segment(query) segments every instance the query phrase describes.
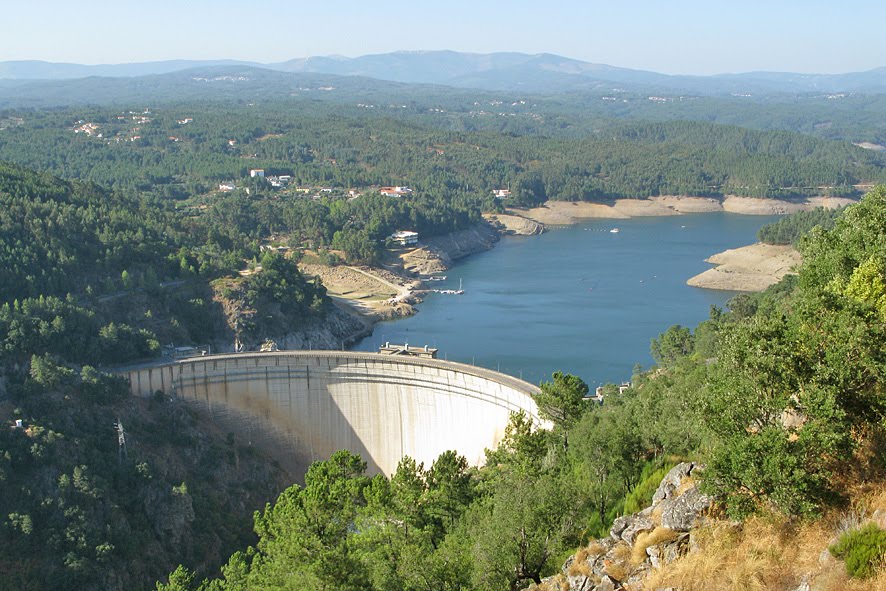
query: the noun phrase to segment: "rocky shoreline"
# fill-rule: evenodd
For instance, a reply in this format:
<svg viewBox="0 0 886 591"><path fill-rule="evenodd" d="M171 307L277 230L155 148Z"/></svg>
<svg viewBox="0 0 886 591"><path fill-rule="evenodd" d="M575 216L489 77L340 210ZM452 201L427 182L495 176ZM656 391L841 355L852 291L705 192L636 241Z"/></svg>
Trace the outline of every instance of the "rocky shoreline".
<svg viewBox="0 0 886 591"><path fill-rule="evenodd" d="M503 233L509 233L504 226L485 220L471 228L426 240L412 248L407 248L397 253L396 260L381 268L345 266L329 267L317 265L302 265L302 272L319 277L327 288L335 306L324 321L277 336L276 343L282 348L336 349L346 347L373 333L374 325L381 321L410 316L416 312L415 306L429 289L423 278L446 271L458 260L476 253L491 249ZM544 230L540 225L532 223L527 225L536 234Z"/></svg>
<svg viewBox="0 0 886 591"><path fill-rule="evenodd" d="M549 201L539 207L522 210L508 210L509 214L522 217L546 225L570 225L586 219L626 219L634 217L668 216L695 213L725 212L746 215L781 215L814 209L818 207L834 208L854 203L858 200L847 198L818 196L799 199L772 199L745 197L731 195L721 198L690 196L658 196L645 199L619 199L608 202L575 202Z"/></svg>
<svg viewBox="0 0 886 591"><path fill-rule="evenodd" d="M688 196L659 196L645 199L620 199L609 202L568 202L550 201L539 207L528 209L510 209L502 214L486 214L482 222L468 229L432 238L398 253L396 261L382 268L335 267L324 270L312 268L307 272L318 275L330 289L336 306L327 321L280 336L280 346L287 348L335 349L349 345L371 334L376 322L413 315L429 287L421 278L446 272L458 260L489 249L504 235L534 236L546 232L546 226L571 225L589 219L627 219L635 217L670 216L697 213L726 212L747 215L777 215L823 207L833 208L856 202L847 198L815 197L787 200L727 196L723 198ZM790 247L755 244L711 256L707 261L718 266L687 280L687 284L700 288L735 291L761 291L779 280L800 262L799 254ZM338 293L332 288L337 280L348 286ZM362 274L362 284L354 280L355 274Z"/></svg>
<svg viewBox="0 0 886 591"><path fill-rule="evenodd" d="M410 274L421 275L429 275L443 272L451 268L453 262L473 254L491 249L500 238L500 232L491 224L485 220L471 228L464 230L430 238L415 248L400 255L403 270Z"/></svg>

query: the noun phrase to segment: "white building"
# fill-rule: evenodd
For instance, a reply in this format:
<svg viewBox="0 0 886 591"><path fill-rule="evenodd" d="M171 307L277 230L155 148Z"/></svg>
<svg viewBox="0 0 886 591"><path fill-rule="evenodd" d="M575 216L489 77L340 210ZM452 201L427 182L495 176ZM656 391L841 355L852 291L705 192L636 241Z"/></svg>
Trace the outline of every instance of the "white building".
<svg viewBox="0 0 886 591"><path fill-rule="evenodd" d="M399 197L413 192L412 188L405 186L388 186L379 188L379 192L383 195L391 197Z"/></svg>
<svg viewBox="0 0 886 591"><path fill-rule="evenodd" d="M388 237L389 239L400 244L404 246L409 245L417 244L418 240L418 233L414 231L398 231Z"/></svg>

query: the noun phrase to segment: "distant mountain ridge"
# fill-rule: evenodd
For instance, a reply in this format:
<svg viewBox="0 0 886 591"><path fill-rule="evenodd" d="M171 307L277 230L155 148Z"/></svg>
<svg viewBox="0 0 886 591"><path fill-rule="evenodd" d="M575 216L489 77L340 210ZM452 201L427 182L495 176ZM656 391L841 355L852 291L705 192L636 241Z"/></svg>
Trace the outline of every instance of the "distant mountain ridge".
<svg viewBox="0 0 886 591"><path fill-rule="evenodd" d="M547 53L533 54L506 52L483 54L442 51L405 51L356 57L328 56L309 57L268 64L234 60L177 60L124 64L86 65L37 61L0 61L0 79L13 80L55 80L91 77L137 77L170 73L188 69L223 66L253 67L284 72L366 77L393 82L431 84L490 90L518 90L553 94L594 89L618 89L681 92L695 94L752 94L817 92L830 93L849 92L886 93L886 67L860 72L840 74L806 74L775 72L755 72L706 76L671 75L587 62Z"/></svg>
<svg viewBox="0 0 886 591"><path fill-rule="evenodd" d="M397 88L403 84L356 76L339 76L330 74L292 73L245 65L212 65L159 74L121 77L106 77L96 76L49 80L0 80L0 108L34 107L39 108L88 104L133 103L200 100L258 100L281 99L297 94L317 93L327 89L336 89L335 97L344 96L350 97Z"/></svg>
<svg viewBox="0 0 886 591"><path fill-rule="evenodd" d="M170 73L193 68L220 66L245 66L266 67L261 64L234 60L174 60L134 63L91 65L49 62L36 60L10 61L0 62L0 79L31 80L59 80L92 77L135 77Z"/></svg>

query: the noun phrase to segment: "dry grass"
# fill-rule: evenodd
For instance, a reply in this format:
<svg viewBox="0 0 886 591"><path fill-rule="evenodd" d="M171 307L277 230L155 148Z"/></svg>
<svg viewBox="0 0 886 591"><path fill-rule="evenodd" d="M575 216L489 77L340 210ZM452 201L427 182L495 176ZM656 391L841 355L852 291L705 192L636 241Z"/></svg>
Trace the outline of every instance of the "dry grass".
<svg viewBox="0 0 886 591"><path fill-rule="evenodd" d="M542 583L537 585L533 583L528 587L528 591L569 591L569 583L560 573L550 580L542 581Z"/></svg>
<svg viewBox="0 0 886 591"><path fill-rule="evenodd" d="M674 492L672 496L675 497L680 496L690 489L694 487L698 484L696 480L692 476L684 477L680 484Z"/></svg>
<svg viewBox="0 0 886 591"><path fill-rule="evenodd" d="M662 519L663 509L660 504L650 513L649 518L656 524L660 524Z"/></svg>
<svg viewBox="0 0 886 591"><path fill-rule="evenodd" d="M606 550L601 544L596 541L592 541L588 546L579 549L573 557L573 561L568 570L568 575L573 577L578 576L584 576L588 578L594 578L592 569L587 563L588 557L595 557L603 554Z"/></svg>
<svg viewBox="0 0 886 591"><path fill-rule="evenodd" d="M651 573L644 582L643 589L652 590L663 587L676 587L684 591L753 591L795 589L806 576L814 589L822 591L872 591L886 588L886 568L881 569L876 577L862 581L848 579L842 562L822 554L838 533L841 522L857 521L860 506L868 517L878 508L886 508L886 484L853 493L853 510L834 512L815 522L797 523L778 516L767 516L748 519L739 528L722 522L696 529L700 551L690 553L682 558Z"/></svg>
<svg viewBox="0 0 886 591"><path fill-rule="evenodd" d="M692 553L652 574L646 581L646 589L671 586L679 587L683 591L752 591L788 588L796 580L795 572L818 570L818 556L830 536L825 530L810 527L799 532L788 523L758 518L753 518L745 522L741 530L722 524L697 530L701 551Z"/></svg>
<svg viewBox="0 0 886 591"><path fill-rule="evenodd" d="M882 483L857 485L851 493L851 507L843 511L833 512L825 517L825 520L834 531L834 535L838 536L848 531L858 529L867 523L873 521L880 527L886 529L886 484ZM873 516L878 510L880 515Z"/></svg>
<svg viewBox="0 0 886 591"><path fill-rule="evenodd" d="M628 577L630 570L631 547L623 542L619 542L612 550L612 560L604 560L604 565L603 572L618 581L623 581Z"/></svg>
<svg viewBox="0 0 886 591"><path fill-rule="evenodd" d="M861 500L855 502L859 509L864 511L868 519L874 521L881 528L886 529L886 485L867 487L858 493L857 497ZM878 511L881 513L874 520L874 513Z"/></svg>
<svg viewBox="0 0 886 591"><path fill-rule="evenodd" d="M879 486L869 492L866 496L866 501L872 510L878 510L886 511L886 486Z"/></svg>
<svg viewBox="0 0 886 591"><path fill-rule="evenodd" d="M627 579L629 571L624 562L606 561L604 568L604 572L612 578L618 581L623 581Z"/></svg>
<svg viewBox="0 0 886 591"><path fill-rule="evenodd" d="M816 579L816 585L814 589L824 591L874 591L886 589L886 569L881 568L878 572L877 576L869 579L861 580L850 579L846 574L841 562L838 567L824 572Z"/></svg>
<svg viewBox="0 0 886 591"><path fill-rule="evenodd" d="M632 552L631 546L625 543L620 541L612 550L612 556L616 562L625 562L629 560L631 556Z"/></svg>
<svg viewBox="0 0 886 591"><path fill-rule="evenodd" d="M643 562L647 557L646 551L649 547L676 539L680 533L671 529L659 526L650 532L641 532L637 537L631 555L631 564L637 566Z"/></svg>
<svg viewBox="0 0 886 591"><path fill-rule="evenodd" d="M578 553L575 559L568 569L568 575L574 577L580 576L591 577L593 574L591 567L583 560L578 560ZM582 552L580 549L579 554Z"/></svg>

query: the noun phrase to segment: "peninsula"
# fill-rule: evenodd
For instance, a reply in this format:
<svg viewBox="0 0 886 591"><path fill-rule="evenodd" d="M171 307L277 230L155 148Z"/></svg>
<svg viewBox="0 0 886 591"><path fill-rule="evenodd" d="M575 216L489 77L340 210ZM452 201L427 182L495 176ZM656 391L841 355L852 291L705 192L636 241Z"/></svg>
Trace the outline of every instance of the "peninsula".
<svg viewBox="0 0 886 591"><path fill-rule="evenodd" d="M689 286L711 289L733 291L760 292L795 270L802 261L801 255L790 245L771 245L763 243L757 243L745 247L730 249L707 258L706 261L717 266L691 278L687 282Z"/></svg>
<svg viewBox="0 0 886 591"><path fill-rule="evenodd" d="M822 207L834 209L854 203L855 199L840 197L817 196L800 199L769 199L729 195L721 199L695 196L658 196L645 199L618 199L611 202L575 202L549 201L539 207L523 210L508 210L508 217L550 226L575 224L588 219L627 219L635 217L666 216L700 213L724 212L745 215L785 215ZM717 266L688 279L687 284L698 288L732 291L759 292L779 281L801 263L801 256L793 247L759 243L740 248L731 249L711 256L704 260ZM519 228L519 224L511 220L510 225Z"/></svg>

